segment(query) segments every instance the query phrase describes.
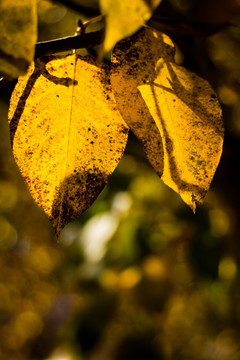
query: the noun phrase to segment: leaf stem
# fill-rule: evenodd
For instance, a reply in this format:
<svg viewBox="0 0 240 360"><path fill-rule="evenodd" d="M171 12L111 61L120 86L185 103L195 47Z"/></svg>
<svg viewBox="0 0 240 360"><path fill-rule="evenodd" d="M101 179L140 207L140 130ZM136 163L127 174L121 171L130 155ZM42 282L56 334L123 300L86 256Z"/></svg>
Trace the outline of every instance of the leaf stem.
<svg viewBox="0 0 240 360"><path fill-rule="evenodd" d="M104 16L102 15L98 15L98 16L91 18L82 22L82 24L85 28L86 30L86 27L92 24L102 21L104 18Z"/></svg>

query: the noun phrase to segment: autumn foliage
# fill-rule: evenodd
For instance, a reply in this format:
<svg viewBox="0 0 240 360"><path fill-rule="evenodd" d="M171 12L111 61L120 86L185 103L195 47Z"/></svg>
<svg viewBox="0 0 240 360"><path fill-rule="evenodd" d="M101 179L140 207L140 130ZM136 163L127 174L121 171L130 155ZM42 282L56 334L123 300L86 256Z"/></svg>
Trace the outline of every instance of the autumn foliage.
<svg viewBox="0 0 240 360"><path fill-rule="evenodd" d="M65 224L76 218L91 205L104 187L122 156L127 140L128 129L132 130L142 143L147 156L160 178L181 196L184 201L195 211L196 205L201 204L210 185L221 156L223 140L223 126L220 106L214 92L209 84L194 73L174 63L174 46L169 37L150 27L144 25L160 1L147 2L140 1L124 2L100 1L100 8L106 19L106 34L97 59L75 55L42 57L35 60L35 64L30 67L27 74L20 78L12 96L9 115L12 146L15 158L33 197L49 217L58 237ZM24 31L28 30L29 40L34 41L33 33L28 29L36 27L32 18L31 23L25 24ZM110 64L106 65L103 56L112 49L112 59ZM19 6L33 12L33 3L29 1ZM143 28L133 35L127 38L141 27ZM2 68L8 73L9 66ZM19 73L24 72L23 68L19 69ZM11 75L16 73L9 71Z"/></svg>

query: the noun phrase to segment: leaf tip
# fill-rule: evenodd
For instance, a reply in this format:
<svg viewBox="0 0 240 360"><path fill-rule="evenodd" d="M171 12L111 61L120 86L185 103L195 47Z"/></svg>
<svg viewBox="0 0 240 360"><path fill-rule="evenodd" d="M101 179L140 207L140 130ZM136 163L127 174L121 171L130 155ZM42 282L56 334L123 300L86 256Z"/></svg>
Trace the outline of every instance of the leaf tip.
<svg viewBox="0 0 240 360"><path fill-rule="evenodd" d="M206 192L201 193L197 194L193 194L192 192L191 197L191 201L186 203L188 204L194 214L196 214L196 210L198 206L203 204L204 198L206 194Z"/></svg>
<svg viewBox="0 0 240 360"><path fill-rule="evenodd" d="M196 211L197 207L203 203L204 197L205 194L196 194L190 193L192 194L187 194L187 196L182 193L180 195L183 201L189 206L193 213L194 214L196 214Z"/></svg>
<svg viewBox="0 0 240 360"><path fill-rule="evenodd" d="M197 206L195 202L194 201L190 207L193 213L196 214L196 206Z"/></svg>

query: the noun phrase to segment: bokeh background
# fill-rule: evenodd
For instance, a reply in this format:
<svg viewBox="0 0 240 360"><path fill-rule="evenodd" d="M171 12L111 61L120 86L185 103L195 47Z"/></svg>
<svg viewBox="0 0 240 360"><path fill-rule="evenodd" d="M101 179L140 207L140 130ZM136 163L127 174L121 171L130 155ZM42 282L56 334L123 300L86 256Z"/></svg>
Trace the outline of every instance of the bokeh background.
<svg viewBox="0 0 240 360"><path fill-rule="evenodd" d="M147 360L240 360L240 278L239 274L240 244L240 33L239 1L209 1L163 0L155 16L177 44L176 61L194 70L209 80L217 93L223 109L226 132L223 155L205 202L194 215L175 193L163 184L147 161L140 145L131 133L126 151L109 183L91 208L64 229L57 244L48 220L41 209L32 200L11 153L7 117L9 102L14 83L8 83L0 89L0 336L0 359L13 360ZM93 9L84 14L74 10L74 1L69 1L69 9L57 2L38 0L39 40L46 40L74 34L79 16L82 20L97 13L97 1L87 2ZM202 28L209 29L210 25L222 31L207 37L200 32ZM86 1L75 0L75 4L86 4Z"/></svg>

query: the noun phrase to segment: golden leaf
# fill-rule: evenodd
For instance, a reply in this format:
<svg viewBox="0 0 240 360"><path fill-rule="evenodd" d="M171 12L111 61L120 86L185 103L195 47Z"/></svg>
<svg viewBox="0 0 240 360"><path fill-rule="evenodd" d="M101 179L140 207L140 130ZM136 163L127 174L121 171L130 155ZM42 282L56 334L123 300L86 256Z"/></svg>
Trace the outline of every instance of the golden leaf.
<svg viewBox="0 0 240 360"><path fill-rule="evenodd" d="M197 204L202 202L212 180L221 156L224 132L221 108L214 92L208 82L186 69L174 63L174 47L171 41L167 36L148 28L144 28L131 38L121 41L116 47L113 54L113 66L111 81L116 101L123 118L142 143L148 158L158 174L167 185L180 194L182 198L194 211Z"/></svg>
<svg viewBox="0 0 240 360"><path fill-rule="evenodd" d="M77 217L92 204L106 184L109 176L113 171L120 160L126 144L128 130L117 109L112 94L110 82L110 71L108 65L104 64L100 67L96 66L94 60L89 57L72 55L65 57L50 57L38 59L26 76L20 78L11 98L10 113L10 129L14 155L22 174L25 179L34 199L44 210L49 217L58 236L65 224Z"/></svg>
<svg viewBox="0 0 240 360"><path fill-rule="evenodd" d="M100 6L102 14L106 16L106 33L103 48L103 53L106 53L112 49L117 42L126 37L131 35L147 22L151 16L154 9L160 4L161 0L100 0Z"/></svg>
<svg viewBox="0 0 240 360"><path fill-rule="evenodd" d="M37 39L37 25L36 2L35 0L1 0L0 5L0 72L12 78L16 78L26 72L28 67L32 61L34 56L35 46Z"/></svg>

